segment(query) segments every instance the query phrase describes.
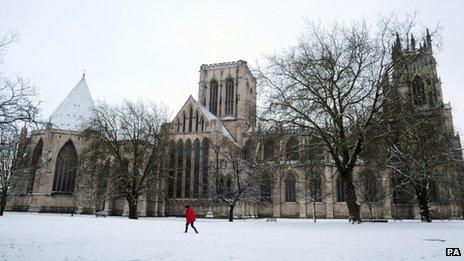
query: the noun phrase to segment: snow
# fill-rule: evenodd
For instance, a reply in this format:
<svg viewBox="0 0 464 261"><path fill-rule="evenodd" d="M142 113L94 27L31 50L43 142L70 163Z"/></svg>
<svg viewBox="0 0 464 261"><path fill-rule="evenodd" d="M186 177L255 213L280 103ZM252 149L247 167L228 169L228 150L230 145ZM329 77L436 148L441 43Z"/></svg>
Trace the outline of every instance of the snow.
<svg viewBox="0 0 464 261"><path fill-rule="evenodd" d="M0 220L0 260L267 260L420 260L446 260L445 247L461 247L461 252L464 245L464 221L436 221L429 224L416 221L401 221L385 223L365 223L358 225L351 225L345 220L319 220L317 224L312 223L312 219L280 219L276 222L267 222L263 219L251 220L237 220L231 223L224 220L198 219L195 224L200 234L195 234L190 227L188 234L184 234L184 218L143 218L135 221L120 217L96 218L92 216L26 213L7 212Z"/></svg>
<svg viewBox="0 0 464 261"><path fill-rule="evenodd" d="M50 122L54 128L64 130L82 131L84 127L92 117L92 109L94 105L91 95L84 76L82 78L71 91L50 116Z"/></svg>

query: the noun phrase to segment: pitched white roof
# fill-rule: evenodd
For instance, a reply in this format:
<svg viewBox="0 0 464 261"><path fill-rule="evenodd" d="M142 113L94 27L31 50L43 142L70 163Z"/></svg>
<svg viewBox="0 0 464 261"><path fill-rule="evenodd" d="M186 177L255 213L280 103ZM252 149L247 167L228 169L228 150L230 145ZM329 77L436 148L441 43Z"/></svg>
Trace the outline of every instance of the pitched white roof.
<svg viewBox="0 0 464 261"><path fill-rule="evenodd" d="M64 130L82 131L87 123L88 123L92 116L92 108L94 107L94 103L90 93L89 89L85 80L85 74L82 78L55 110L51 115L49 121L52 125L53 128Z"/></svg>

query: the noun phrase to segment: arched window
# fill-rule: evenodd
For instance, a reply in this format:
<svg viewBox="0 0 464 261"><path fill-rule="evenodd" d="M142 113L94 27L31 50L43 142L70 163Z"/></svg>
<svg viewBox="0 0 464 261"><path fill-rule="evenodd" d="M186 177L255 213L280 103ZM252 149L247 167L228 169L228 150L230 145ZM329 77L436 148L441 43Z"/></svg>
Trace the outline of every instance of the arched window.
<svg viewBox="0 0 464 261"><path fill-rule="evenodd" d="M177 132L180 133L180 122L181 121L177 120Z"/></svg>
<svg viewBox="0 0 464 261"><path fill-rule="evenodd" d="M194 173L193 171L194 176L193 193L193 197L196 198L198 197L198 191L200 190L199 185L199 178L200 158L200 143L198 139L196 139L194 143Z"/></svg>
<svg viewBox="0 0 464 261"><path fill-rule="evenodd" d="M203 133L204 129L204 118L202 115L201 120L201 130Z"/></svg>
<svg viewBox="0 0 464 261"><path fill-rule="evenodd" d="M231 197L232 195L233 189L232 184L232 180L230 176L228 176L226 182L226 193L227 197Z"/></svg>
<svg viewBox="0 0 464 261"><path fill-rule="evenodd" d="M226 114L229 115L233 114L234 112L234 83L233 79L229 78L226 82L226 99L225 103L226 107Z"/></svg>
<svg viewBox="0 0 464 261"><path fill-rule="evenodd" d="M424 83L422 79L419 75L416 75L414 78L412 85L413 97L413 101L415 105L421 105L425 103L426 101L425 94Z"/></svg>
<svg viewBox="0 0 464 261"><path fill-rule="evenodd" d="M29 194L33 193L33 192L35 177L38 166L39 161L42 154L43 142L41 138L33 150L29 173L26 190L26 193Z"/></svg>
<svg viewBox="0 0 464 261"><path fill-rule="evenodd" d="M409 187L407 184L406 180L403 176L397 175L393 175L392 178L391 185L392 183L393 193L393 203L398 204L406 204L411 202L411 197L409 191Z"/></svg>
<svg viewBox="0 0 464 261"><path fill-rule="evenodd" d="M295 136L291 136L288 140L286 144L286 154L287 160L294 161L298 161L299 159L299 145L298 138Z"/></svg>
<svg viewBox="0 0 464 261"><path fill-rule="evenodd" d="M254 145L251 140L247 140L245 144L243 150L243 156L245 160L249 161L253 160L254 153L252 152L254 151L253 146Z"/></svg>
<svg viewBox="0 0 464 261"><path fill-rule="evenodd" d="M321 202L322 200L322 175L319 171L315 170L306 173L306 186L307 194L310 198L316 202Z"/></svg>
<svg viewBox="0 0 464 261"><path fill-rule="evenodd" d="M185 133L186 131L186 116L184 112L183 115L183 119L182 132Z"/></svg>
<svg viewBox="0 0 464 261"><path fill-rule="evenodd" d="M260 187L261 201L264 202L271 202L271 197L272 183L271 178L269 174L264 174L261 179Z"/></svg>
<svg viewBox="0 0 464 261"><path fill-rule="evenodd" d="M184 152L183 147L183 141L181 140L179 140L177 144L177 177L176 184L176 196L177 198L181 198L182 196L181 191L182 193L182 188L183 160L183 156Z"/></svg>
<svg viewBox="0 0 464 261"><path fill-rule="evenodd" d="M107 190L108 181L108 177L110 169L110 161L108 158L104 165L101 169L98 174L97 186L96 195L96 199L95 210L97 211L101 211L105 209L105 203L106 199L105 195Z"/></svg>
<svg viewBox="0 0 464 261"><path fill-rule="evenodd" d="M188 131L191 132L193 131L193 110L194 109L190 108L189 113L189 120Z"/></svg>
<svg viewBox="0 0 464 261"><path fill-rule="evenodd" d="M274 156L275 152L275 144L273 140L271 139L269 139L265 141L264 146L264 160L272 160Z"/></svg>
<svg viewBox="0 0 464 261"><path fill-rule="evenodd" d="M186 161L185 174L185 196L186 198L190 198L190 189L191 173L191 169L192 163L191 165L192 157L192 147L190 139L189 138L186 142L185 149L185 157Z"/></svg>
<svg viewBox="0 0 464 261"><path fill-rule="evenodd" d="M209 142L208 138L205 138L202 142L202 181L203 185L202 189L203 195L207 195L208 191L208 185L209 177L208 179L209 161Z"/></svg>
<svg viewBox="0 0 464 261"><path fill-rule="evenodd" d="M176 145L174 141L171 141L169 149L169 158L168 187L168 198L173 198L174 196L174 177L175 173L176 153Z"/></svg>
<svg viewBox="0 0 464 261"><path fill-rule="evenodd" d="M437 183L434 181L429 181L428 186L428 193L430 202L437 203L439 199L438 188Z"/></svg>
<svg viewBox="0 0 464 261"><path fill-rule="evenodd" d="M54 180L52 190L53 192L64 193L73 193L75 185L75 175L76 177L78 159L76 150L71 140L65 143L59 152L56 160Z"/></svg>
<svg viewBox="0 0 464 261"><path fill-rule="evenodd" d="M217 180L216 189L216 194L219 195L223 195L224 191L224 181L223 177L221 177Z"/></svg>
<svg viewBox="0 0 464 261"><path fill-rule="evenodd" d="M295 178L293 174L288 174L285 179L284 181L285 185L285 202L295 202L296 200L296 185Z"/></svg>
<svg viewBox="0 0 464 261"><path fill-rule="evenodd" d="M219 114L218 113L217 111L218 107L218 83L216 80L212 80L210 84L210 101L209 105L210 107L210 112L215 115Z"/></svg>
<svg viewBox="0 0 464 261"><path fill-rule="evenodd" d="M341 177L340 176L337 180L337 201L340 202L346 202L346 187Z"/></svg>
<svg viewBox="0 0 464 261"><path fill-rule="evenodd" d="M195 117L195 131L198 132L199 130L199 115L197 110Z"/></svg>

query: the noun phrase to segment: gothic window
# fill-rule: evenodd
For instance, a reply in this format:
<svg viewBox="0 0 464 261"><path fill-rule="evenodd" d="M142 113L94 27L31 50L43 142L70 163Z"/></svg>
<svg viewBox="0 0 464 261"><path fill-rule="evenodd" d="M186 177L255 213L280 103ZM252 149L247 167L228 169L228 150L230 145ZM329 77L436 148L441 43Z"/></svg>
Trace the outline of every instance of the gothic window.
<svg viewBox="0 0 464 261"><path fill-rule="evenodd" d="M286 156L287 160L294 161L300 160L299 159L299 147L298 138L295 136L291 136L288 140L286 146Z"/></svg>
<svg viewBox="0 0 464 261"><path fill-rule="evenodd" d="M398 204L405 204L410 202L410 196L409 192L408 187L405 186L406 181L405 178L401 177L397 175L393 175L392 179L393 197L393 203Z"/></svg>
<svg viewBox="0 0 464 261"><path fill-rule="evenodd" d="M226 114L229 115L233 114L234 112L234 83L233 79L229 78L226 82L226 99L225 103L226 107Z"/></svg>
<svg viewBox="0 0 464 261"><path fill-rule="evenodd" d="M210 112L215 115L216 115L219 113L217 112L218 108L218 83L216 80L212 80L210 86L210 105L209 103L210 108Z"/></svg>
<svg viewBox="0 0 464 261"><path fill-rule="evenodd" d="M180 122L181 121L177 120L177 132L180 133Z"/></svg>
<svg viewBox="0 0 464 261"><path fill-rule="evenodd" d="M337 201L340 202L346 202L346 186L343 181L342 178L339 177L337 180Z"/></svg>
<svg viewBox="0 0 464 261"><path fill-rule="evenodd" d="M181 141L180 139L177 144L177 171L176 190L176 196L177 198L181 198L182 196L181 194L182 188L183 160L183 156L184 152L183 148L184 148L182 139Z"/></svg>
<svg viewBox="0 0 464 261"><path fill-rule="evenodd" d="M417 75L414 78L412 85L413 97L413 101L415 105L421 105L425 103L425 94L424 83L421 77Z"/></svg>
<svg viewBox="0 0 464 261"><path fill-rule="evenodd" d="M110 160L108 159L105 163L104 165L99 172L98 177L97 183L96 198L96 211L101 211L105 209L105 201L106 199L105 194L107 190L108 182L108 173L110 169Z"/></svg>
<svg viewBox="0 0 464 261"><path fill-rule="evenodd" d="M185 174L185 196L186 198L190 198L190 189L191 173L192 149L192 147L190 139L189 138L186 142L185 149L185 157L186 161Z"/></svg>
<svg viewBox="0 0 464 261"><path fill-rule="evenodd" d="M438 202L438 192L437 183L434 181L429 181L428 186L429 186L428 191L428 193L430 201L431 202L435 203Z"/></svg>
<svg viewBox="0 0 464 261"><path fill-rule="evenodd" d="M183 117L182 132L185 133L186 131L186 117L185 113L183 113Z"/></svg>
<svg viewBox="0 0 464 261"><path fill-rule="evenodd" d="M226 193L229 198L230 196L231 198L233 189L232 184L232 180L230 176L228 178L227 176L226 187Z"/></svg>
<svg viewBox="0 0 464 261"><path fill-rule="evenodd" d="M305 149L304 147L303 153L304 161L317 162L315 163L323 161L324 157L324 154L323 145L319 144L315 144L313 143L311 144L305 144Z"/></svg>
<svg viewBox="0 0 464 261"><path fill-rule="evenodd" d="M188 131L191 132L193 131L193 110L194 109L190 108L189 113L189 120Z"/></svg>
<svg viewBox="0 0 464 261"><path fill-rule="evenodd" d="M208 138L205 138L202 142L202 181L203 185L202 190L203 194L206 195L208 191L208 184L209 178L208 180L209 160L209 142Z"/></svg>
<svg viewBox="0 0 464 261"><path fill-rule="evenodd" d="M265 141L264 146L264 160L272 160L273 156L274 158L275 148L275 144L273 140L271 139L269 139Z"/></svg>
<svg viewBox="0 0 464 261"><path fill-rule="evenodd" d="M199 185L199 179L200 159L200 143L198 139L196 139L194 143L194 170L193 175L194 173L193 190L193 197L196 198L198 197Z"/></svg>
<svg viewBox="0 0 464 261"><path fill-rule="evenodd" d="M284 181L285 185L285 202L295 202L296 200L296 184L294 175L290 174L288 174L285 179Z"/></svg>
<svg viewBox="0 0 464 261"><path fill-rule="evenodd" d="M204 129L204 119L202 115L201 120L201 130L203 133Z"/></svg>
<svg viewBox="0 0 464 261"><path fill-rule="evenodd" d="M171 141L170 147L169 150L169 164L168 183L168 198L173 198L174 196L174 178L175 172L176 152L176 146L174 141Z"/></svg>
<svg viewBox="0 0 464 261"><path fill-rule="evenodd" d="M199 115L197 110L195 117L195 131L198 132L199 130Z"/></svg>
<svg viewBox="0 0 464 261"><path fill-rule="evenodd" d="M310 198L316 202L321 202L322 200L322 175L319 171L315 170L310 172L306 173L306 177L307 193L309 194Z"/></svg>
<svg viewBox="0 0 464 261"><path fill-rule="evenodd" d="M260 187L261 201L264 202L270 202L271 200L271 193L272 185L271 178L269 174L266 174L262 176L262 181L261 179Z"/></svg>
<svg viewBox="0 0 464 261"><path fill-rule="evenodd" d="M249 139L245 144L243 151L243 156L245 160L251 161L253 158L253 146L251 141Z"/></svg>
<svg viewBox="0 0 464 261"><path fill-rule="evenodd" d="M43 141L44 140L40 139L33 151L30 168L29 173L26 190L26 193L29 194L33 193L33 192L35 177L37 169L41 155L42 155Z"/></svg>
<svg viewBox="0 0 464 261"><path fill-rule="evenodd" d="M56 160L54 180L52 190L53 192L64 193L73 193L75 185L75 178L77 170L77 162L78 164L77 154L76 150L71 140L64 145L59 152Z"/></svg>

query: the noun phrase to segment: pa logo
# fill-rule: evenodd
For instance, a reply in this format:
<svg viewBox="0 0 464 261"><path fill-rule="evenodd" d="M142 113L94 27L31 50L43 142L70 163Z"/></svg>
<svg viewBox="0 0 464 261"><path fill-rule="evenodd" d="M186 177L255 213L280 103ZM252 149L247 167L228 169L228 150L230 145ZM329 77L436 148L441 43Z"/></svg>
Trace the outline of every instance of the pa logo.
<svg viewBox="0 0 464 261"><path fill-rule="evenodd" d="M446 248L446 256L461 256L461 252L459 248Z"/></svg>

